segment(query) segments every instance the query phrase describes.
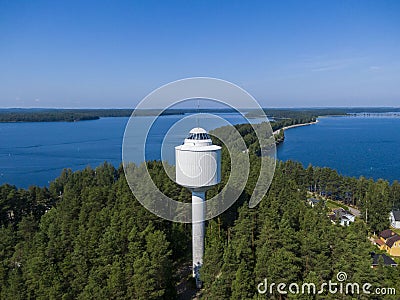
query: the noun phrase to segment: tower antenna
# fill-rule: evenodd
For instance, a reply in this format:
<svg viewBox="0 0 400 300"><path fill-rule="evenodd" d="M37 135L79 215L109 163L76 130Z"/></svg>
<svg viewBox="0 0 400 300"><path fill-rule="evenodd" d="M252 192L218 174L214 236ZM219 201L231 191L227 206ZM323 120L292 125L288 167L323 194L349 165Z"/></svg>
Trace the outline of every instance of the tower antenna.
<svg viewBox="0 0 400 300"><path fill-rule="evenodd" d="M199 112L200 99L197 99L197 109L196 124L197 126L195 127L199 128L200 127L199 124L199 116L200 110Z"/></svg>

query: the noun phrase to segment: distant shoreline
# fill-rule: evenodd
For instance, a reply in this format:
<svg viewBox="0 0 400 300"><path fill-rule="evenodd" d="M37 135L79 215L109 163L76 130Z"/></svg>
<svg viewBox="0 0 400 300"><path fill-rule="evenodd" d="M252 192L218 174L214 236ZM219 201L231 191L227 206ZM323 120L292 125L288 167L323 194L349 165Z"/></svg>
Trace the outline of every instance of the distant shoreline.
<svg viewBox="0 0 400 300"><path fill-rule="evenodd" d="M157 109L142 109L138 110L128 109L0 109L0 123L12 123L35 122L73 122L93 120L97 120L101 118L112 117L130 117L133 112L135 116L150 116L183 115L189 113L229 113L236 112L232 109L169 109L165 110Z"/></svg>
<svg viewBox="0 0 400 300"><path fill-rule="evenodd" d="M90 120L95 120L106 117L130 117L135 109L64 109L42 108L0 108L0 123L35 122L74 122ZM263 109L267 116L277 120L290 119L303 119L312 117L335 116L350 116L355 114L372 115L386 113L400 113L400 108L388 107L376 107L364 108L361 107L357 108L275 108ZM233 113L238 112L232 108L202 108L198 109L188 108L170 108L166 110L158 109L145 109L135 110L135 116L151 116L166 115L181 115L189 113ZM258 117L250 108L246 114L246 118L251 118Z"/></svg>

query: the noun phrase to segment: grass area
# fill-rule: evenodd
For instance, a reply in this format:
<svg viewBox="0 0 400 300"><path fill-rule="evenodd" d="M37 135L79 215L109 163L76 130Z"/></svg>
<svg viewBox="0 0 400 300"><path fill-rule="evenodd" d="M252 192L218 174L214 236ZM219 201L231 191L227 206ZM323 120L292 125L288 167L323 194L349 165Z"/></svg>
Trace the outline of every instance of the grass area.
<svg viewBox="0 0 400 300"><path fill-rule="evenodd" d="M331 209L342 208L346 210L348 210L348 207L347 206L337 202L330 200L326 200L326 206Z"/></svg>
<svg viewBox="0 0 400 300"><path fill-rule="evenodd" d="M330 209L333 209L342 208L346 210L349 210L348 206L345 205L336 201L331 200L311 192L307 191L308 196L313 197L317 199L321 200L321 199L325 201L325 205Z"/></svg>
<svg viewBox="0 0 400 300"><path fill-rule="evenodd" d="M389 255L399 266L400 264L400 257L391 256ZM388 255L387 252L386 254Z"/></svg>

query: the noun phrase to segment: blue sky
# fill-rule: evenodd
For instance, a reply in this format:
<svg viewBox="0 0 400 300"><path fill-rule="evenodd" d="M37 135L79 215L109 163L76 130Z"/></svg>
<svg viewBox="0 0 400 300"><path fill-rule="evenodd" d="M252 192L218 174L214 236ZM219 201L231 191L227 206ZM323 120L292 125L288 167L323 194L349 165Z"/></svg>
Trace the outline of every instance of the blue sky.
<svg viewBox="0 0 400 300"><path fill-rule="evenodd" d="M246 89L265 107L379 106L400 106L400 1L173 1L0 1L0 107L132 107L152 90L171 81L187 77L208 76L228 80Z"/></svg>

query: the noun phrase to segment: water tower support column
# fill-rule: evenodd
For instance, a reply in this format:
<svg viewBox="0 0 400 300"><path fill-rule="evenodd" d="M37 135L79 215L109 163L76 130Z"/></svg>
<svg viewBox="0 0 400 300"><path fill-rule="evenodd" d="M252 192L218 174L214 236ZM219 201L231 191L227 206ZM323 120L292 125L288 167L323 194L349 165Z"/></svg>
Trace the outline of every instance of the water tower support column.
<svg viewBox="0 0 400 300"><path fill-rule="evenodd" d="M192 226L192 245L193 249L192 253L193 257L193 276L196 280L196 284L199 288L201 285L199 270L203 263L204 243L205 225L205 221L195 221L198 220L205 220L205 191L192 191L192 217L193 221Z"/></svg>

